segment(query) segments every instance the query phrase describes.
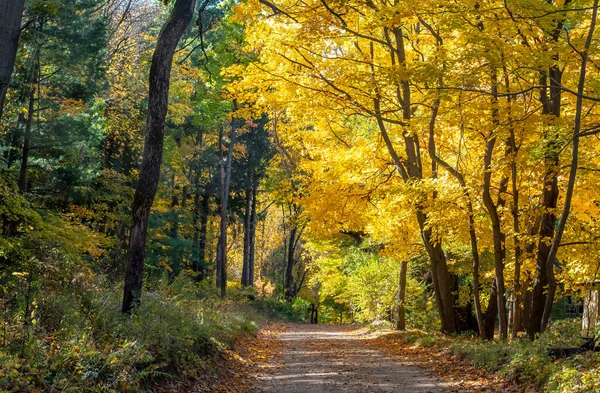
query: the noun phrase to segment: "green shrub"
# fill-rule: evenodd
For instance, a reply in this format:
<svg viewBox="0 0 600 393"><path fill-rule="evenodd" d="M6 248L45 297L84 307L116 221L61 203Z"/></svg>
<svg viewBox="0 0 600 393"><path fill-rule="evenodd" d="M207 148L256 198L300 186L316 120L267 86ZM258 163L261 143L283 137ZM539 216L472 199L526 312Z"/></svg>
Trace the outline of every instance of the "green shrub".
<svg viewBox="0 0 600 393"><path fill-rule="evenodd" d="M497 371L501 366L505 364L510 353L510 347L505 343L496 343L494 342L483 344L464 338L451 345L451 350L462 358L468 359L477 367L490 371Z"/></svg>
<svg viewBox="0 0 600 393"><path fill-rule="evenodd" d="M437 341L436 337L432 335L424 335L420 337L413 343L418 346L428 347L432 347L436 345Z"/></svg>

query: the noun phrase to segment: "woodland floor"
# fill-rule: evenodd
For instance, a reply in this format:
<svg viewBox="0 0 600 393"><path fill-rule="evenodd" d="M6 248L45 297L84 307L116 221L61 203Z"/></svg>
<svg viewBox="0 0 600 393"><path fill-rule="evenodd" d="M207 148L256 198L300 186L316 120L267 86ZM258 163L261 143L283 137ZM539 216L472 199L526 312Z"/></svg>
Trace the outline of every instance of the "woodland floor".
<svg viewBox="0 0 600 393"><path fill-rule="evenodd" d="M534 392L532 388L524 388L485 373L473 367L469 362L458 359L447 351L408 344L399 333L370 331L362 326L346 325L272 324L261 329L256 340L244 344L245 350L235 357L240 365L237 370L224 379L217 389L212 388L211 392L276 393L467 393Z"/></svg>

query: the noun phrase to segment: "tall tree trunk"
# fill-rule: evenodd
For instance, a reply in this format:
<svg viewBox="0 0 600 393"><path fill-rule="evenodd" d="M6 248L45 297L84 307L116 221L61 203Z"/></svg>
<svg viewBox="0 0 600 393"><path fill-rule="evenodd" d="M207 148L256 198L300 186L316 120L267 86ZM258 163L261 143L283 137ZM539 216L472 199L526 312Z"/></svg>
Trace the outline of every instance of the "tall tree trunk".
<svg viewBox="0 0 600 393"><path fill-rule="evenodd" d="M252 207L251 212L251 222L250 239L249 262L249 285L254 287L255 267L255 249L256 237L257 215L257 205L258 183L255 178L254 180L253 189L254 194Z"/></svg>
<svg viewBox="0 0 600 393"><path fill-rule="evenodd" d="M293 273L293 269L295 262L295 250L297 242L297 237L298 229L296 226L292 226L287 244L287 248L285 268L285 297L287 301L292 301L294 297L294 288Z"/></svg>
<svg viewBox="0 0 600 393"><path fill-rule="evenodd" d="M445 255L440 242L433 238L431 229L426 227L427 215L417 206L416 215L420 230L422 239L430 259L435 301L442 324L441 328L442 332L451 333L456 331L454 308L454 299L450 276ZM382 137L397 170L405 182L422 179L418 149L415 140L411 136L405 135L405 150L407 154L407 160L401 159L391 141L381 111L381 98L377 96L374 100L375 117Z"/></svg>
<svg viewBox="0 0 600 393"><path fill-rule="evenodd" d="M580 54L582 58L578 85L573 132L572 150L570 167L568 184L565 192L565 199L560 220L545 263L548 273L548 291L541 323L541 332L544 332L548 324L554 301L554 297L557 285L554 273L554 263L566 225L569 216L574 189L578 166L580 130L583 107L583 98L588 58L597 18L598 0L594 0L593 11L584 49Z"/></svg>
<svg viewBox="0 0 600 393"><path fill-rule="evenodd" d="M441 330L446 333L454 333L457 328L455 319L454 298L452 291L451 279L448 268L446 257L439 240L433 237L431 229L427 227L427 216L420 207L416 208L416 216L420 229L422 239L429 256L436 304L442 325ZM403 134L406 159L400 157L389 136L381 107L382 97L377 84L373 101L373 114L377 123L380 133L396 169L405 182L422 180L423 176L419 142L412 134L407 133ZM403 33L400 26L385 30L385 37L389 47L392 64L398 63L401 67L406 67L406 58ZM402 80L396 86L398 101L402 109L403 120L408 123L412 117L410 84L408 80ZM372 75L375 81L375 64L370 65ZM373 42L371 44L371 58L374 58ZM396 42L392 46L392 40Z"/></svg>
<svg viewBox="0 0 600 393"><path fill-rule="evenodd" d="M498 209L504 206L505 201L503 195L506 191L508 183L508 176L502 175L499 186L497 203L494 203L491 194L492 162L494 148L496 141L496 136L492 134L486 144L484 159L484 174L482 198L486 209L491 220L492 228L494 252L495 272L495 278L497 294L497 301L499 317L499 327L500 339L505 340L508 336L508 314L506 304L506 294L504 273L504 269L506 253L505 245L506 237L502 229ZM500 123L499 119L498 96L498 85L496 69L492 68L492 122L496 130Z"/></svg>
<svg viewBox="0 0 600 393"><path fill-rule="evenodd" d="M551 247L549 242L554 236L555 214L559 193L558 186L559 144L560 143L550 130L545 136L544 169L542 200L542 216L537 251L535 279L533 287L528 328L528 336L533 339L543 331L542 323L549 281L549 275L554 276L553 263L548 267L547 262ZM547 87L543 88L540 95L543 105L543 114L552 115L556 118L560 117L560 103L562 71L557 67L551 67L550 72L550 97L547 96ZM547 78L543 75L542 80L543 87L547 82Z"/></svg>
<svg viewBox="0 0 600 393"><path fill-rule="evenodd" d="M483 201L492 223L495 269L495 279L497 295L497 301L499 316L500 328L500 339L507 339L508 325L508 318L506 305L504 271L505 249L505 235L502 230L498 210L498 206L493 202L490 191L491 185L491 160L496 138L494 137L486 144L484 182L483 191ZM499 199L502 200L501 193L505 191L506 187L506 182L504 177L502 178L499 193Z"/></svg>
<svg viewBox="0 0 600 393"><path fill-rule="evenodd" d="M20 132L18 126L13 128L11 132L7 136L7 143L6 143L9 147L8 151L5 154L5 159L7 163L6 165L9 170L15 162L16 162L18 158L18 154L21 145L20 140Z"/></svg>
<svg viewBox="0 0 600 393"><path fill-rule="evenodd" d="M201 207L200 198L200 193L199 176L196 176L193 186L194 191L192 204L193 208L192 223L193 230L192 247L192 269L195 273L195 280L200 281L199 273L200 271L199 248L200 226L200 205Z"/></svg>
<svg viewBox="0 0 600 393"><path fill-rule="evenodd" d="M206 276L206 251L207 237L208 219L210 211L210 195L208 191L205 191L202 197L201 207L200 230L198 244L198 262L200 266L198 268L198 279L203 280Z"/></svg>
<svg viewBox="0 0 600 393"><path fill-rule="evenodd" d="M16 57L21 29L21 23L23 15L24 5L24 0L0 0L0 121L2 116L5 99Z"/></svg>
<svg viewBox="0 0 600 393"><path fill-rule="evenodd" d="M199 179L196 179L196 183L193 204L194 208L193 221L194 234L193 235L193 257L194 263L192 268L196 274L196 281L202 281L206 274L205 247L206 249L207 230L210 201L210 196L208 186L200 193L201 189L198 183Z"/></svg>
<svg viewBox="0 0 600 393"><path fill-rule="evenodd" d="M555 212L559 195L558 180L559 153L562 143L549 129L545 134L544 169L542 199L542 209L536 263L536 270L531 299L528 327L528 334L531 340L544 331L544 312L547 302L547 291L553 292L551 286L555 283L554 274L554 260L549 262L550 248L549 241L554 238ZM548 72L541 72L540 81L541 88L539 98L542 105L542 114L549 118L546 127L550 129L555 121L561 114L562 78L562 70L559 64L559 54L554 54L553 59L556 64L548 68ZM556 20L556 25L549 39L556 44L563 30L564 18ZM566 9L573 0L565 0L562 8Z"/></svg>
<svg viewBox="0 0 600 393"><path fill-rule="evenodd" d="M495 279L492 283L490 298L486 312L485 317L485 333L482 337L488 340L493 340L494 336L496 321L498 313L498 294L496 281Z"/></svg>
<svg viewBox="0 0 600 393"><path fill-rule="evenodd" d="M396 329L402 331L406 330L405 306L406 290L407 273L408 261L402 261L401 265L399 282L398 295L398 304L397 309L398 313L398 317L396 325Z"/></svg>
<svg viewBox="0 0 600 393"><path fill-rule="evenodd" d="M511 211L513 224L514 248L514 267L513 284L511 304L511 311L510 332L512 338L516 338L518 333L522 330L522 317L521 260L522 250L520 237L520 223L518 173L516 158L518 151L518 147L516 141L512 110L512 97L509 93L507 96L507 116L509 124L509 136L506 141L506 157L510 164L510 176L512 196L511 207ZM504 81L504 86L507 93L511 91L510 79L505 60L503 55L502 62Z"/></svg>
<svg viewBox="0 0 600 393"><path fill-rule="evenodd" d="M445 254L440 243L433 238L431 229L426 227L427 216L418 209L417 214L418 222L421 229L421 236L426 249L429 256L434 290L434 296L442 324L441 329L443 333L452 333L456 332L456 326L454 304L454 296L452 292L452 280L449 272Z"/></svg>
<svg viewBox="0 0 600 393"><path fill-rule="evenodd" d="M180 213L185 211L187 204L187 186L183 186L182 189L181 201L181 205L180 205L178 196L175 187L173 190L174 194L172 198L171 207L172 208L173 220L171 230L171 237L174 241L179 238L179 217ZM184 256L182 252L178 249L176 249L177 253L174 257L175 258L173 267L172 268L173 271L172 274L175 275L179 274L183 266Z"/></svg>
<svg viewBox="0 0 600 393"><path fill-rule="evenodd" d="M171 200L171 208L172 220L171 224L170 237L174 239L178 238L179 226L178 216L179 202L179 197L173 188L173 194Z"/></svg>
<svg viewBox="0 0 600 393"><path fill-rule="evenodd" d="M475 224L473 206L469 196L467 193L467 206L469 218L469 234L470 238L472 259L473 291L473 296L477 322L480 335L482 338L485 332L484 323L484 316L482 311L480 295L480 283L479 279L480 261L478 249L478 242L475 228Z"/></svg>
<svg viewBox="0 0 600 393"><path fill-rule="evenodd" d="M29 97L28 110L28 116L25 125L24 139L22 151L21 165L19 175L18 185L20 193L25 193L27 189L27 182L28 160L30 151L31 141L31 132L33 123L35 95L35 91L32 86Z"/></svg>
<svg viewBox="0 0 600 393"><path fill-rule="evenodd" d="M250 179L250 184L246 190L246 201L244 223L244 235L243 258L242 273L241 282L242 286L251 286L250 270L252 231L252 211L254 203L254 192L252 179Z"/></svg>
<svg viewBox="0 0 600 393"><path fill-rule="evenodd" d="M220 258L217 259L218 264L217 269L217 281L220 291L221 297L225 297L226 293L227 277L227 217L232 165L233 151L235 142L236 124L236 120L232 117L227 158L225 163L221 162L221 203L220 238ZM234 99L233 106L233 111L237 111L237 103Z"/></svg>
<svg viewBox="0 0 600 393"><path fill-rule="evenodd" d="M223 238L224 230L223 232L224 221L226 218L226 210L223 214L223 197L225 185L225 167L223 139L224 139L224 130L221 125L219 132L219 145L218 149L219 165L219 195L218 199L219 203L219 218L220 216L219 233L216 254L215 284L217 288L221 288L221 281L223 278L223 266L222 253L223 249L221 245Z"/></svg>
<svg viewBox="0 0 600 393"><path fill-rule="evenodd" d="M519 237L520 233L519 197L517 180L516 151L516 146L514 133L511 129L511 148L512 152L511 169L512 197L512 204L511 209L513 221L514 243L514 265L512 311L512 322L511 337L516 339L518 332L523 330L522 319L522 306L523 299L521 281L521 259L522 251Z"/></svg>
<svg viewBox="0 0 600 393"><path fill-rule="evenodd" d="M522 328L528 328L530 320L533 295L533 291L530 288L532 284L532 280L530 276L526 276L524 281L521 286L523 288L522 301L521 324Z"/></svg>
<svg viewBox="0 0 600 393"><path fill-rule="evenodd" d="M481 338L485 338L485 323L481 305L480 294L479 270L480 266L480 261L478 249L478 240L475 228L475 221L473 205L469 190L463 176L460 172L443 160L438 157L434 152L430 150L430 155L432 159L438 163L457 179L463 191L466 203L469 225L469 233L471 249L471 255L473 260L472 264L473 286L473 294L477 323Z"/></svg>
<svg viewBox="0 0 600 393"><path fill-rule="evenodd" d="M132 206L132 223L130 231L128 262L126 269L122 312L129 313L140 298L143 280L143 272L148 222L148 218L158 185L163 149L165 120L168 108L170 77L173 57L179 41L187 28L193 16L195 5L195 0L177 0L174 5L169 18L165 23L158 38L156 47L153 55L149 78L149 98L147 123L143 156L138 185L136 189Z"/></svg>

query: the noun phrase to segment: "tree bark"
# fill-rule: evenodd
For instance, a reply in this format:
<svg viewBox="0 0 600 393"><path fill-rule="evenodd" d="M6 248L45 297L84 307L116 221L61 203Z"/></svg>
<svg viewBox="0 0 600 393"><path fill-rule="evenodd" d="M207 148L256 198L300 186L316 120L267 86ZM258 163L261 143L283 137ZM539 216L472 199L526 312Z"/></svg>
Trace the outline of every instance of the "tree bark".
<svg viewBox="0 0 600 393"><path fill-rule="evenodd" d="M471 249L471 255L473 260L472 264L473 286L473 296L477 322L479 331L481 337L485 339L485 323L481 305L480 294L480 286L479 275L480 261L478 249L478 241L475 226L474 210L472 200L466 183L462 174L446 162L438 157L434 152L430 151L431 158L438 163L457 179L462 189L465 199L467 207L467 212L469 224L469 233Z"/></svg>
<svg viewBox="0 0 600 393"><path fill-rule="evenodd" d="M253 190L254 195L252 207L251 212L251 225L250 240L249 263L249 286L254 286L255 268L255 249L256 237L257 215L257 203L258 185L256 179L254 179Z"/></svg>
<svg viewBox="0 0 600 393"><path fill-rule="evenodd" d="M175 240L179 238L179 216L181 213L185 214L187 203L188 188L186 184L182 187L181 204L180 206L179 202L179 198L176 192L176 189L173 190L174 194L172 198L171 209L172 207L173 220L171 230L171 238ZM179 274L184 266L184 254L177 247L176 249L177 253L174 255L174 259L172 269L172 274L175 276Z"/></svg>
<svg viewBox="0 0 600 393"><path fill-rule="evenodd" d="M506 191L508 186L508 177L504 174L502 175L499 183L497 201L495 204L491 195L492 163L493 153L497 138L492 132L486 144L484 159L484 173L482 199L491 221L493 238L495 270L495 281L496 285L499 326L499 331L500 339L504 340L508 338L508 313L506 305L506 293L504 273L506 254L506 236L502 229L501 224L499 211L505 204L505 200L503 195ZM496 69L492 68L491 78L492 86L492 123L496 129L500 126L498 101L498 82ZM507 146L505 157L510 159L511 151Z"/></svg>
<svg viewBox="0 0 600 393"><path fill-rule="evenodd" d="M295 295L294 292L293 269L295 262L295 246L297 242L296 237L297 237L298 229L296 226L293 226L290 231L287 247L286 259L285 280L285 297L287 301L292 301Z"/></svg>
<svg viewBox="0 0 600 393"><path fill-rule="evenodd" d="M485 160L485 167L483 193L483 201L492 223L494 253L495 269L495 280L498 300L497 298L500 325L499 327L500 339L507 339L508 324L505 291L504 268L504 262L506 253L504 243L505 245L506 236L502 230L498 210L498 206L493 202L490 191L491 185L491 160L496 138L492 137L486 145ZM506 180L504 177L501 181L499 193L499 200L502 201L501 193L506 190ZM502 205L503 201L497 204Z"/></svg>
<svg viewBox="0 0 600 393"><path fill-rule="evenodd" d="M549 276L554 276L553 263L548 267L546 263L550 252L550 246L549 242L554 236L555 212L559 195L558 184L558 174L557 170L559 163L558 142L554 136L547 133L545 142L544 165L545 171L543 180L542 203L542 216L537 251L535 280L532 295L528 328L528 336L533 339L543 331L542 323L549 280ZM543 114L552 115L556 118L560 117L560 97L561 93L560 86L563 71L554 66L550 70L550 99L547 95L547 87L543 89L540 95L543 105ZM546 82L545 75L542 79L545 86Z"/></svg>
<svg viewBox="0 0 600 393"><path fill-rule="evenodd" d="M5 99L7 91L10 81L16 57L21 29L21 24L24 8L24 0L0 0L0 121L2 116Z"/></svg>
<svg viewBox="0 0 600 393"><path fill-rule="evenodd" d="M557 285L555 277L553 273L554 263L566 225L569 216L577 172L579 153L579 144L582 112L583 108L583 98L588 57L589 52L591 45L597 17L598 0L594 0L593 11L584 49L580 54L582 58L578 86L576 104L575 116L573 128L573 142L569 178L565 195L565 200L562 212L554 238L545 263L548 273L548 291L541 323L541 332L544 332L548 324L554 301L554 297Z"/></svg>
<svg viewBox="0 0 600 393"><path fill-rule="evenodd" d="M195 0L177 0L174 5L171 14L161 30L153 56L149 78L149 98L147 124L141 169L132 207L132 223L130 231L128 262L126 271L122 309L123 313L129 313L139 300L142 288L146 238L147 236L148 218L158 185L163 149L165 120L168 108L170 77L173 57L180 39L187 28L193 16L195 5Z"/></svg>
<svg viewBox="0 0 600 393"><path fill-rule="evenodd" d="M442 325L441 330L446 333L454 333L456 329L455 315L451 281L445 254L439 241L433 238L431 229L426 228L427 216L420 207L416 208L416 216L420 228L421 236L429 256L436 304ZM373 113L384 142L395 167L405 182L414 180L419 181L423 179L422 164L420 158L420 147L416 138L407 132L403 136L406 159L400 158L389 136L385 122L383 118L381 104L381 94L375 80L375 66L371 64L371 71L375 84L375 96L373 100ZM400 27L394 27L385 31L391 57L392 64L398 63L403 68L406 64L406 56L404 46L404 38ZM402 80L397 84L398 100L401 106L403 119L408 122L412 117L410 84L408 80ZM391 45L393 39L396 45ZM373 54L373 48L371 43L371 51Z"/></svg>
<svg viewBox="0 0 600 393"><path fill-rule="evenodd" d="M28 110L28 116L25 125L25 129L23 145L22 152L21 164L19 174L18 186L21 194L25 193L27 190L27 180L28 160L30 151L31 141L31 132L33 123L34 109L34 94L35 90L32 86L29 97Z"/></svg>
<svg viewBox="0 0 600 393"><path fill-rule="evenodd" d="M481 336L487 340L494 340L495 326L498 313L498 294L496 281L495 279L492 283L490 298L486 312L485 317L485 334Z"/></svg>
<svg viewBox="0 0 600 393"><path fill-rule="evenodd" d="M399 282L398 295L398 305L397 309L398 313L398 317L396 325L396 330L400 330L402 331L406 330L405 306L406 290L407 272L408 264L406 261L402 261L401 265Z"/></svg>
<svg viewBox="0 0 600 393"><path fill-rule="evenodd" d="M21 146L21 139L19 129L17 124L17 127L12 128L11 132L7 134L6 144L10 148L5 152L4 157L6 161L6 166L9 170L15 162L16 162L18 158L18 154ZM21 121L18 122L21 123Z"/></svg>
<svg viewBox="0 0 600 393"><path fill-rule="evenodd" d="M203 280L206 275L206 252L207 236L208 220L210 209L210 194L206 190L202 197L201 208L200 231L198 245L198 262L200 266L198 266L199 280Z"/></svg>
<svg viewBox="0 0 600 393"><path fill-rule="evenodd" d="M244 240L243 261L241 282L242 286L252 286L253 280L251 277L251 263L252 255L253 219L253 207L255 203L255 194L253 178L253 172L250 167L248 171L249 180L249 184L245 191L246 195L246 201L244 223Z"/></svg>
<svg viewBox="0 0 600 393"><path fill-rule="evenodd" d="M194 213L193 220L194 230L193 247L194 263L192 268L196 274L196 281L202 281L206 274L205 253L207 233L207 229L210 201L210 195L207 187L200 196L200 185L196 185L194 196Z"/></svg>
<svg viewBox="0 0 600 393"><path fill-rule="evenodd" d="M543 180L541 224L539 234L534 285L532 292L528 328L528 337L533 339L544 330L544 312L547 302L547 290L553 290L547 286L555 284L554 274L554 260L548 264L551 245L549 243L554 236L555 211L559 195L558 184L558 173L560 142L550 131L545 133L544 173ZM548 72L541 72L540 83L541 88L539 99L542 105L542 114L550 117L547 126L551 127L555 120L561 116L562 70L558 63L559 57L557 53L552 57L556 64L549 67ZM549 38L554 42L558 41L563 29L564 19L558 19L554 30ZM565 0L563 8L567 7L572 0Z"/></svg>
<svg viewBox="0 0 600 393"><path fill-rule="evenodd" d="M217 269L217 283L220 290L221 297L225 297L226 293L227 279L227 216L231 175L232 163L236 129L236 121L232 117L230 131L228 152L226 162L221 162L221 208L220 213L221 217L220 224L220 240L219 244L220 250L220 258L217 259L218 264ZM237 111L237 103L234 99L233 106L233 111Z"/></svg>

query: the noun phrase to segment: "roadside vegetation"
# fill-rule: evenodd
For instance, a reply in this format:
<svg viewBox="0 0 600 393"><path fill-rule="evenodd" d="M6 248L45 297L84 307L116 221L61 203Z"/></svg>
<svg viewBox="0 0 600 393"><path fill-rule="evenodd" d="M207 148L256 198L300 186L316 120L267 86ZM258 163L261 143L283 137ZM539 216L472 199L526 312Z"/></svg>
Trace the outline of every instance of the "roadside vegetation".
<svg viewBox="0 0 600 393"><path fill-rule="evenodd" d="M28 293L29 298L10 299L21 304L21 308L5 310L2 316L2 347L0 351L0 391L13 392L133 392L150 390L165 385L172 389L185 386L218 386L220 377L230 372L231 362L226 361L226 354L238 350L237 342L247 337L253 337L261 326L268 321L300 321L303 317L302 311L288 303L269 298L254 297L249 290L233 289L227 300L222 300L214 288L196 284L191 278L181 275L174 280L166 276L148 284L140 305L132 315L123 315L119 309L123 288L112 285L101 277L91 277L79 272L78 278L63 288L50 289L42 284L39 291ZM27 285L25 277L21 277L22 285Z"/></svg>

